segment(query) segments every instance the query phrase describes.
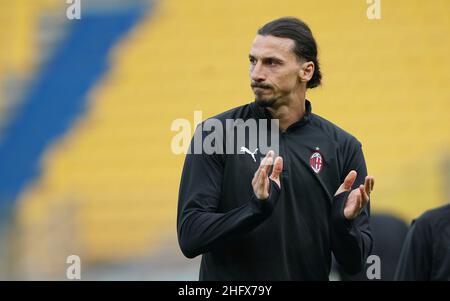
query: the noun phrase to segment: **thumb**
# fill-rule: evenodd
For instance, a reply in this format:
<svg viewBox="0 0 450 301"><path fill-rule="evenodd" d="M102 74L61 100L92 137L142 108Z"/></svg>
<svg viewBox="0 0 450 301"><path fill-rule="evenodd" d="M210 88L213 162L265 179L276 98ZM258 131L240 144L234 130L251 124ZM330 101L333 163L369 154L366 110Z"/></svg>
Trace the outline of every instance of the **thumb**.
<svg viewBox="0 0 450 301"><path fill-rule="evenodd" d="M335 195L342 193L342 192L350 190L352 186L355 181L357 176L357 172L355 170L351 170L344 180L344 181L340 186L338 190Z"/></svg>
<svg viewBox="0 0 450 301"><path fill-rule="evenodd" d="M350 190L352 186L355 181L357 176L357 172L355 170L351 170L344 180L343 187L346 190Z"/></svg>

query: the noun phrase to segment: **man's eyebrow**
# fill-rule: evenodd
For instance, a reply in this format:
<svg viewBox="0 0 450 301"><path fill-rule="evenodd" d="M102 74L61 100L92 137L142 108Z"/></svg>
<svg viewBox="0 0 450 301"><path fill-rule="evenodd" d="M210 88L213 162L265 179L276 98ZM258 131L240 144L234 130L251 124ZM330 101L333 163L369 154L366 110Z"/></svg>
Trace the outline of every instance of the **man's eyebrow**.
<svg viewBox="0 0 450 301"><path fill-rule="evenodd" d="M268 60L269 59L278 61L282 62L286 61L283 58L275 56L268 56L266 57L261 57L260 59L264 60ZM255 55L249 54L249 58L251 59L254 58L258 58Z"/></svg>
<svg viewBox="0 0 450 301"><path fill-rule="evenodd" d="M274 56L271 56L263 58L263 60L272 60L281 62L285 62L284 61L282 58Z"/></svg>

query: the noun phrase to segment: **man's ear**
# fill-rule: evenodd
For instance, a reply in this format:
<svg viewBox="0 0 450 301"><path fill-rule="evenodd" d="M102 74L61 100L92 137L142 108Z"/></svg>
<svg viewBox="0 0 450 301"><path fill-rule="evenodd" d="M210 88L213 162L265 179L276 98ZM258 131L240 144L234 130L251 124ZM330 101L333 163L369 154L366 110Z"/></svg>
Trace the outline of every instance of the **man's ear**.
<svg viewBox="0 0 450 301"><path fill-rule="evenodd" d="M308 82L312 77L314 73L315 67L313 62L311 61L306 61L308 62L303 62L301 63L301 67L299 71L299 77L302 83L303 82Z"/></svg>

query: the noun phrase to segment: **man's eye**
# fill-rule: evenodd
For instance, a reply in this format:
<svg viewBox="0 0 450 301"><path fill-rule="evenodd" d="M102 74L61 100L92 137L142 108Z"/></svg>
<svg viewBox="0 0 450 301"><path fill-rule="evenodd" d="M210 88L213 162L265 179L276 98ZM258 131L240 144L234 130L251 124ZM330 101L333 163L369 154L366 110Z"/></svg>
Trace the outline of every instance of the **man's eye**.
<svg viewBox="0 0 450 301"><path fill-rule="evenodd" d="M254 58L250 58L249 60L251 64L254 64L252 65L256 64L256 59Z"/></svg>

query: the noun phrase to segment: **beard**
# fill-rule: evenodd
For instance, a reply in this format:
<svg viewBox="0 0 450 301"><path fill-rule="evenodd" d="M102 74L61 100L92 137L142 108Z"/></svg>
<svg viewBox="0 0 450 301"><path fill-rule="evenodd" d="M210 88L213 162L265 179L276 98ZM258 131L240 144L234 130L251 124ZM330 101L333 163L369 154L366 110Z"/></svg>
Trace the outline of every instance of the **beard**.
<svg viewBox="0 0 450 301"><path fill-rule="evenodd" d="M269 93L269 95L266 94L267 90L253 90L253 91L255 95L255 103L264 108L271 107L275 104L277 100L274 96L273 94L274 90L272 86L268 85L253 83L251 84L252 88L263 88L267 89L273 93Z"/></svg>
<svg viewBox="0 0 450 301"><path fill-rule="evenodd" d="M269 98L256 94L255 95L255 100L256 104L257 104L262 107L265 108L271 107L276 103L276 99L274 98Z"/></svg>

